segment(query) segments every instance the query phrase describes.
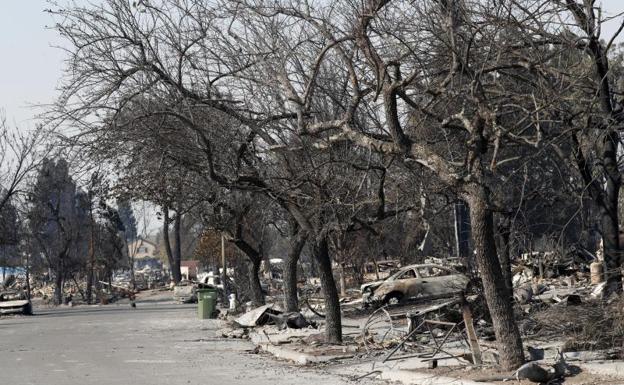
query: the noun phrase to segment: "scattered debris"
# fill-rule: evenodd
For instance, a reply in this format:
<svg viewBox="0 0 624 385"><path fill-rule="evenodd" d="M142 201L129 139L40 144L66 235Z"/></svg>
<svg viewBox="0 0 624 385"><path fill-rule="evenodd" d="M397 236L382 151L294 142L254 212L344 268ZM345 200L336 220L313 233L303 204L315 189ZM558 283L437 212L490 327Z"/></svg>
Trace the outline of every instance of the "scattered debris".
<svg viewBox="0 0 624 385"><path fill-rule="evenodd" d="M522 379L537 382L554 381L565 374L565 359L580 360L578 352L583 351L582 359L619 358L624 356L624 302L606 303L599 300L606 283L591 284L596 281L589 271L588 260L579 265L574 257L563 257L552 253L542 255L538 261L522 261L513 268L514 296L520 329L525 339L531 361L512 374L487 380ZM358 334L345 332L344 347L355 342L359 357L381 356L379 360L388 361L416 357L428 364L434 372L441 366L479 367L484 369L498 364L498 353L495 338L491 319L480 295L471 296L467 302L462 302L461 297L449 297L451 292L444 292L441 299L422 294L410 302L399 300L397 305L388 305L372 310L357 305L369 303L371 298L383 294L382 287L388 283L388 279L363 285L364 295L359 298L351 292L341 298L341 308L348 319L356 319L360 329ZM300 298L310 309L303 312L286 313L271 304L252 309L237 319L236 324L244 329L224 329L218 333L227 338L247 338L250 328L272 325L261 329L271 346L289 344L288 348L297 351L303 348L318 347L318 355L325 354L323 349L331 349L325 342L323 333L289 335L293 332L285 330L317 327L311 320L323 316L323 299L318 286L304 286ZM440 281L447 276L419 269L434 266L424 264L404 267L398 274L413 271L413 281L422 281L423 275L428 274L429 281ZM555 347L564 352L553 365L543 365L543 359L553 359ZM278 298L274 297L270 300L278 303ZM544 341L550 341L548 346L543 345Z"/></svg>
<svg viewBox="0 0 624 385"><path fill-rule="evenodd" d="M543 384L551 383L553 381L563 378L566 374L568 366L563 355L559 352L557 361L552 366L548 367L535 361L529 362L521 366L513 373L507 376L497 376L474 379L478 382L501 381L506 381L514 379L518 381L523 380L528 380L532 382Z"/></svg>
<svg viewBox="0 0 624 385"><path fill-rule="evenodd" d="M273 321L269 315L278 315L282 313L281 311L273 309L274 304L268 304L256 308L244 314L235 320L235 323L242 327L252 327L261 326L266 324Z"/></svg>
<svg viewBox="0 0 624 385"><path fill-rule="evenodd" d="M595 287L590 294L592 298L601 298L602 296L602 294L606 286L606 282L602 282L595 286Z"/></svg>
<svg viewBox="0 0 624 385"><path fill-rule="evenodd" d="M311 324L301 313L297 312L290 312L292 313L277 314L277 315L269 313L266 314L271 318L280 331L287 328L291 328L298 329L305 328L311 325Z"/></svg>
<svg viewBox="0 0 624 385"><path fill-rule="evenodd" d="M248 339L249 337L249 329L245 328L234 328L231 327L227 328L221 329L217 331L216 335L219 336L226 338L244 339Z"/></svg>
<svg viewBox="0 0 624 385"><path fill-rule="evenodd" d="M391 316L386 307L382 307L373 312L366 321L361 334L361 342L369 353L375 350L386 349L396 345L402 341L407 333L407 330Z"/></svg>
<svg viewBox="0 0 624 385"><path fill-rule="evenodd" d="M533 289L531 284L527 283L514 290L513 296L516 303L522 304L526 304L532 301L533 297Z"/></svg>

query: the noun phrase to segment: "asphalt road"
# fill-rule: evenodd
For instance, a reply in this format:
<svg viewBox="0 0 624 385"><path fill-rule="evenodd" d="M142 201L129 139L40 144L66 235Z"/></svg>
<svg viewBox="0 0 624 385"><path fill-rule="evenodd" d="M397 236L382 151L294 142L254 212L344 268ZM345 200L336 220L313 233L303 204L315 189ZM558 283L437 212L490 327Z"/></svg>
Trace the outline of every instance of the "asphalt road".
<svg viewBox="0 0 624 385"><path fill-rule="evenodd" d="M314 369L294 367L261 354L252 354L252 344L239 340L226 340L215 338L215 332L221 325L217 320L196 320L195 305L182 305L153 301L138 302L136 310L125 304L74 308L36 309L36 315L28 317L0 317L0 383L17 385L36 384L54 385L89 384L171 385L182 384L295 384L318 385L347 383L346 379Z"/></svg>

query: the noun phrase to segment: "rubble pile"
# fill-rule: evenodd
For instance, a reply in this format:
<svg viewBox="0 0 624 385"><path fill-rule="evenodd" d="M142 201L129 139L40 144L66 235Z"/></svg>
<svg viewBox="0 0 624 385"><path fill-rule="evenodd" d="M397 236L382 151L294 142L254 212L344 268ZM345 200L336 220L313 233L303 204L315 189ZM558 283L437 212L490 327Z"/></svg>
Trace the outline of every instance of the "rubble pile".
<svg viewBox="0 0 624 385"><path fill-rule="evenodd" d="M225 338L242 339L249 339L249 328L243 328L232 326L217 330L217 336Z"/></svg>
<svg viewBox="0 0 624 385"><path fill-rule="evenodd" d="M278 330L284 330L288 328L295 329L303 329L311 326L314 327L315 323L308 321L300 312L285 312L280 309L274 304L268 304L256 308L247 312L234 320L234 323L240 327L245 328L253 328L258 326L271 325L275 325Z"/></svg>
<svg viewBox="0 0 624 385"><path fill-rule="evenodd" d="M259 346L277 351L281 349L321 355L337 349L355 360L395 361L412 358L431 363L430 369L435 369L438 365L490 369L498 366L498 354L493 325L479 283L470 281L468 291L435 296L417 296L366 306L363 295L370 285L364 284L358 297L353 291L345 292L340 301L343 319L343 343L337 346L325 344L323 333L317 327L323 323L323 300L317 285L305 286L300 297L304 312L287 313L274 303L248 310L234 321L230 327L220 330L217 335L226 338L250 338ZM524 367L514 377L548 382L563 376L560 366L564 359L563 355L554 356L554 349L560 350L566 359L580 354L587 359L593 354L605 353L598 356L624 358L624 299L607 302L602 298L605 285L595 262L582 261L572 258L566 259L554 254L546 254L542 257L519 261L513 268L513 299L518 322L531 361L538 361ZM463 273L440 274L444 269L426 265L414 265L413 269L420 269L418 277L429 284L451 275L460 280ZM621 350L612 355L614 345ZM395 274L411 269L408 265ZM446 289L439 284L433 289ZM372 288L371 293L381 290Z"/></svg>

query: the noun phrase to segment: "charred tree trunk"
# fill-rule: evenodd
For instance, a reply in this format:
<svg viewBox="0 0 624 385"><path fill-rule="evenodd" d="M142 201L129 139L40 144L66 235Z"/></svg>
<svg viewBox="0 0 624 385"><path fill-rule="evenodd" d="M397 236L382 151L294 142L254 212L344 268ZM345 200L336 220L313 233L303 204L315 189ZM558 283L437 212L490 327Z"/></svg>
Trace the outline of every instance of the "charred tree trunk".
<svg viewBox="0 0 624 385"><path fill-rule="evenodd" d="M164 215L163 224L163 239L171 273L173 282L176 284L180 281L181 275L179 269L177 271L177 275L175 274L174 263L174 259L169 236L169 222L170 224L169 210L168 206L163 206L163 217Z"/></svg>
<svg viewBox="0 0 624 385"><path fill-rule="evenodd" d="M128 261L131 275L130 280L131 287L133 291L136 290L136 282L134 268L134 262L135 262L134 258L135 254L134 250L131 250L130 243L128 239L124 236L123 241L124 239L125 249L127 250L128 256Z"/></svg>
<svg viewBox="0 0 624 385"><path fill-rule="evenodd" d="M511 293L505 282L500 263L498 259L494 235L493 214L488 205L488 192L484 186L476 184L468 187L466 198L469 205L471 216L471 226L473 241L476 253L476 261L483 283L484 295L492 318L501 364L504 370L511 370L516 368L524 362L524 357L521 339L515 320L512 303L510 299Z"/></svg>
<svg viewBox="0 0 624 385"><path fill-rule="evenodd" d="M607 299L613 294L618 294L622 292L622 282L619 234L618 208L619 190L621 186L621 176L617 166L618 136L615 131L605 137L599 147L600 157L599 165L593 164L589 161L581 146L581 141L577 136L573 137L576 149L574 153L577 165L584 181L587 185L592 199L598 209L600 216L601 233L603 241L605 267L607 284L603 293L603 298ZM601 173L604 179L604 183L600 183L595 177L596 172Z"/></svg>
<svg viewBox="0 0 624 385"><path fill-rule="evenodd" d="M285 302L285 307L287 312L292 312L299 311L299 306L297 288L297 268L299 259L307 238L306 234L301 231L297 231L295 234L291 235L290 246L286 259L284 262L283 279Z"/></svg>
<svg viewBox="0 0 624 385"><path fill-rule="evenodd" d="M174 240L175 242L173 252L173 262L172 273L177 283L182 279L181 272L181 258L182 260L181 251L181 213L177 212L174 221Z"/></svg>
<svg viewBox="0 0 624 385"><path fill-rule="evenodd" d="M264 294L262 290L259 274L262 260L261 258L250 258L249 273L250 296L252 301L255 306L260 306L265 304L265 299Z"/></svg>
<svg viewBox="0 0 624 385"><path fill-rule="evenodd" d="M339 270L339 275L340 295L342 297L346 297L347 294L346 289L346 283L345 268L344 263L340 263Z"/></svg>
<svg viewBox="0 0 624 385"><path fill-rule="evenodd" d="M499 254L499 258L504 279L505 284L510 291L510 293L513 297L513 285L511 265L511 247L510 242L511 228L507 221L507 219L503 219L503 222L499 226L499 233L501 246L502 250Z"/></svg>
<svg viewBox="0 0 624 385"><path fill-rule="evenodd" d="M54 305L58 305L62 304L63 296L63 276L64 274L62 266L62 259L57 265L55 280L54 299Z"/></svg>
<svg viewBox="0 0 624 385"><path fill-rule="evenodd" d="M93 295L92 296L93 278L94 274L93 269L91 266L90 268L86 278L87 283L85 293L85 297L87 304L91 304Z"/></svg>
<svg viewBox="0 0 624 385"><path fill-rule="evenodd" d="M313 253L318 265L321 285L322 290L324 295L326 323L326 343L337 344L342 343L342 336L341 313L338 293L333 275L332 267L327 240L326 236L321 236L320 239L316 239L313 248Z"/></svg>
<svg viewBox="0 0 624 385"><path fill-rule="evenodd" d="M92 304L92 290L94 274L95 266L95 238L94 223L92 203L91 201L89 210L90 218L90 228L89 251L89 268L87 276L86 289L86 300L88 304Z"/></svg>
<svg viewBox="0 0 624 385"><path fill-rule="evenodd" d="M259 276L260 268L263 257L262 248L257 249L240 237L237 237L231 241L237 248L247 256L250 262L249 275L250 291L250 295L255 305L261 305L265 304L264 294L262 290ZM241 228L238 227L236 235L241 235Z"/></svg>
<svg viewBox="0 0 624 385"><path fill-rule="evenodd" d="M26 252L26 269L25 273L27 292L27 296L29 300L32 299L32 292L30 282L30 253Z"/></svg>
<svg viewBox="0 0 624 385"><path fill-rule="evenodd" d="M582 48L592 59L594 66L594 79L597 85L597 96L604 118L589 121L598 130L600 139L590 138L591 143L595 143L595 149L597 160L591 170L585 156L577 157L584 178L590 187L590 192L600 211L603 242L604 248L604 258L607 283L602 295L606 299L612 295L622 293L621 254L619 239L618 208L618 197L621 184L621 175L618 165L618 149L620 141L620 135L615 128L624 122L621 112L614 105L615 96L611 83L613 78L610 74L608 50L600 39L599 33L600 29L595 18L589 13L594 11L589 7L577 7L575 2L568 2L568 8L576 18L577 26L587 32L588 44ZM601 174L603 180L600 186L595 177L596 171ZM582 154L580 147L577 151Z"/></svg>
<svg viewBox="0 0 624 385"><path fill-rule="evenodd" d="M603 297L608 298L613 294L618 294L622 292L622 282L619 233L618 208L619 192L621 185L621 177L618 169L617 158L618 143L619 139L617 133L613 132L604 139L601 148L605 179L603 199L600 208L601 222L604 252L604 258L606 274L606 285Z"/></svg>

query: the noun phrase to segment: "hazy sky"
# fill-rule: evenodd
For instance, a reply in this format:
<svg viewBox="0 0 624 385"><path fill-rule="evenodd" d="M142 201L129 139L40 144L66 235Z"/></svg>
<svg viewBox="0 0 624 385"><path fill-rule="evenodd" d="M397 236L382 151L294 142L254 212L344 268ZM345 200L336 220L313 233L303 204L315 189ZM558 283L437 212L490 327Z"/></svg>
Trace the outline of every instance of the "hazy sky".
<svg viewBox="0 0 624 385"><path fill-rule="evenodd" d="M14 122L23 128L32 125L31 119L34 113L28 106L35 103L50 103L54 98L56 86L61 73L63 52L50 46L59 42L55 31L45 29L53 24L50 15L42 11L47 7L45 0L1 0L3 5L0 15L0 51L2 55L0 62L0 108L4 109L6 116L10 123Z"/></svg>
<svg viewBox="0 0 624 385"><path fill-rule="evenodd" d="M50 103L56 95L56 89L63 65L64 52L52 46L58 45L60 42L55 31L45 28L54 24L52 18L42 10L48 7L46 0L0 0L2 7L0 14L0 51L3 55L0 59L0 109L3 109L10 123L15 123L23 129L32 125L32 118L35 113L29 105ZM603 0L604 10L612 15L624 11L624 0ZM614 21L606 28L602 35L606 37L613 33L618 23Z"/></svg>

